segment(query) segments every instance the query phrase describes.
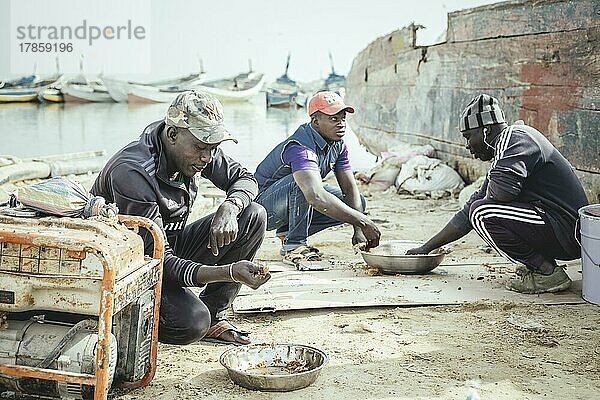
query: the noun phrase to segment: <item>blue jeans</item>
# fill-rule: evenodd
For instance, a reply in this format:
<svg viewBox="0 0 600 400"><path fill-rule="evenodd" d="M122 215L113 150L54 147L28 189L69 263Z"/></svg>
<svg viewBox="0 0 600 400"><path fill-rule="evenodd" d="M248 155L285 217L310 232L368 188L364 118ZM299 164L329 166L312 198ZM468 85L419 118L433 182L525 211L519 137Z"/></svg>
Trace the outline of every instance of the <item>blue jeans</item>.
<svg viewBox="0 0 600 400"><path fill-rule="evenodd" d="M282 249L287 252L307 243L307 237L330 227L343 224L342 222L329 217L313 209L307 201L291 174L276 182L259 194L255 201L267 209L267 230L276 229L277 236L285 236ZM340 189L325 184L323 188L343 201L344 196ZM364 211L366 204L365 198L361 196L362 211Z"/></svg>

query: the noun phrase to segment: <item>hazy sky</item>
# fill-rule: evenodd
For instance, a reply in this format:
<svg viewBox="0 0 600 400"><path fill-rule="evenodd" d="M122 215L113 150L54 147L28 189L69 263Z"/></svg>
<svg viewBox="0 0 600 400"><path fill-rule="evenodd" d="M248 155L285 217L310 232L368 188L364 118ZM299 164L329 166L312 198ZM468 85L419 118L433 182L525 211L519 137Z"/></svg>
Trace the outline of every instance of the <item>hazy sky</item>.
<svg viewBox="0 0 600 400"><path fill-rule="evenodd" d="M201 57L210 78L219 78L247 70L250 58L255 71L265 72L270 79L282 74L288 51L292 56L289 74L294 80L307 81L325 77L329 71L328 51L332 52L337 73L347 73L356 54L376 38L407 25L413 21L427 28L418 32L419 44L432 44L445 30L448 12L495 2L497 0L426 0L412 1L390 0L282 0L272 1L230 0L208 1L176 0L149 0L151 21L149 29L151 38L150 77L165 77L192 72L198 69L197 54ZM0 78L32 71L11 71L9 54L13 51L9 47L10 23L9 0L0 0L0 52ZM79 0L80 10L60 10L66 14L85 11L85 4L104 4L100 1ZM90 74L100 72L104 66L87 63L85 70ZM76 66L65 66L72 70Z"/></svg>

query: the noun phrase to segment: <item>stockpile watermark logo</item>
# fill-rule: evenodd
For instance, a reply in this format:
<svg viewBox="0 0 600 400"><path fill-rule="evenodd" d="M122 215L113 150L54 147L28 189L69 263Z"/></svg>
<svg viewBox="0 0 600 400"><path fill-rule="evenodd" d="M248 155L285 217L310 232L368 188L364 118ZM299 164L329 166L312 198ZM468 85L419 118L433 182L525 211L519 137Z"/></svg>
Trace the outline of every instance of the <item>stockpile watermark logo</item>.
<svg viewBox="0 0 600 400"><path fill-rule="evenodd" d="M151 19L150 0L129 0L125 1L107 0L56 0L50 1L28 0L10 0L10 39L11 73L27 73L35 70L37 73L55 71L58 67L60 73L79 73L82 67L84 73L98 73L111 74L128 73L137 74L150 72L151 54L150 40L151 36L150 23Z"/></svg>

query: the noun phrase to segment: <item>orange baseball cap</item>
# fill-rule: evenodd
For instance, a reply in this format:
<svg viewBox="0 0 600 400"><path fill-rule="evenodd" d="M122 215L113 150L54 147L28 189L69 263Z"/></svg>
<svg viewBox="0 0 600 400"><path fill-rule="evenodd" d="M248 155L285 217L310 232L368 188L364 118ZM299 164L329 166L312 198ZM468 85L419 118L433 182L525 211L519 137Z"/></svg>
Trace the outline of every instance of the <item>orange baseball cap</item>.
<svg viewBox="0 0 600 400"><path fill-rule="evenodd" d="M345 110L350 113L354 113L354 108L345 104L342 98L337 93L330 91L322 91L314 95L310 100L308 106L308 113L310 117L315 111L320 111L328 115L332 115L336 114L342 110Z"/></svg>

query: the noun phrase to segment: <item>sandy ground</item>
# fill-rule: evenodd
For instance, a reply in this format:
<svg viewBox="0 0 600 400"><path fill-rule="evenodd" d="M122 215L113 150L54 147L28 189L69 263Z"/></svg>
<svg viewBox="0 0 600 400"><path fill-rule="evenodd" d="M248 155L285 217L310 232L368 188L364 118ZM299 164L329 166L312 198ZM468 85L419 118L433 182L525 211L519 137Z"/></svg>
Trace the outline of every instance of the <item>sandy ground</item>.
<svg viewBox="0 0 600 400"><path fill-rule="evenodd" d="M332 360L314 384L299 391L284 393L266 393L247 390L234 384L218 361L220 354L231 347L200 342L186 346L160 345L157 375L148 387L128 392L118 392L113 395L119 399L306 399L600 399L600 308L594 305L546 306L506 302L479 302L454 306L318 310L256 315L230 315L234 323L253 332L254 343L286 342L313 345L327 352ZM384 193L369 197L369 214L380 225L384 239L410 238L425 239L442 227L458 208L457 200L417 199L392 193ZM311 243L331 257L346 262L349 269L362 260L351 251L350 241L352 230L348 225L316 234ZM488 256L479 238L472 233L453 246L453 257L476 262L477 257ZM258 255L261 260L278 260L279 241L270 231ZM536 330L527 330L510 322L515 315L541 324ZM213 205L209 199L199 207Z"/></svg>
<svg viewBox="0 0 600 400"><path fill-rule="evenodd" d="M367 399L599 399L600 393L600 307L591 304L548 306L503 301L468 303L459 306L362 308L288 312L254 315L231 315L231 320L237 325L251 331L254 343L284 342L312 345L329 353L330 362L313 385L301 390L285 393L266 393L247 390L234 384L218 361L220 354L231 347L200 342L186 346L159 345L157 374L149 386L138 390L111 392L111 398L123 400L144 399L340 399L354 400ZM442 227L459 207L456 199L430 200L386 192L368 197L370 217L377 222L385 239L425 239ZM351 250L351 226L340 226L315 235L310 244L317 246L330 258L341 261L345 268L359 268L363 260ZM489 249L472 233L453 245L451 257L465 262L478 263L478 258L489 257ZM268 262L278 260L279 240L269 231L257 258ZM193 213L195 218L205 214L214 204L211 198L197 200ZM512 323L515 316L538 323L537 329L527 330ZM94 175L78 178L88 188L93 181ZM15 186L5 185L0 190L0 198L13 190ZM204 193L215 193L212 189L203 187Z"/></svg>

